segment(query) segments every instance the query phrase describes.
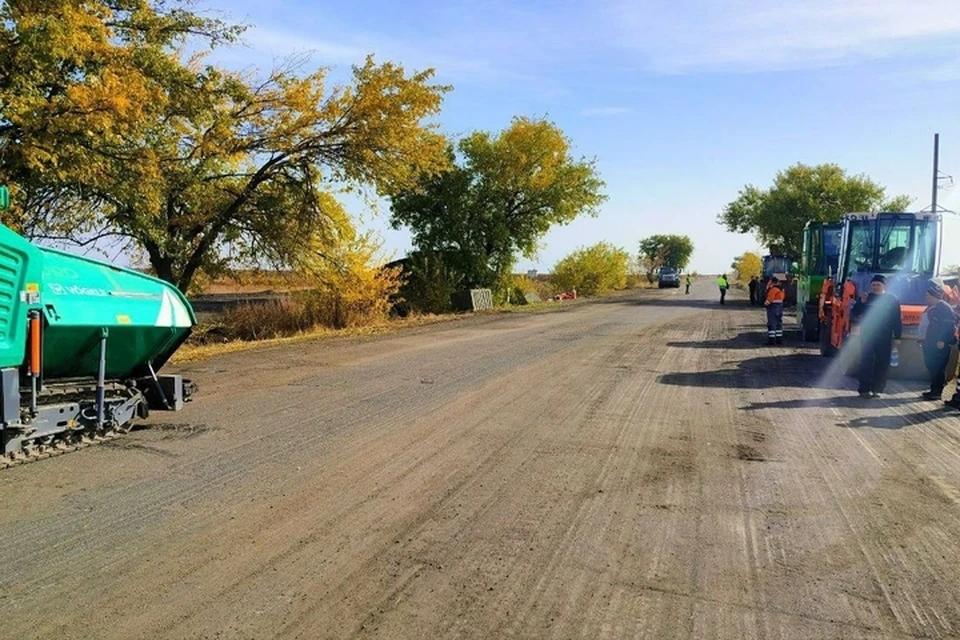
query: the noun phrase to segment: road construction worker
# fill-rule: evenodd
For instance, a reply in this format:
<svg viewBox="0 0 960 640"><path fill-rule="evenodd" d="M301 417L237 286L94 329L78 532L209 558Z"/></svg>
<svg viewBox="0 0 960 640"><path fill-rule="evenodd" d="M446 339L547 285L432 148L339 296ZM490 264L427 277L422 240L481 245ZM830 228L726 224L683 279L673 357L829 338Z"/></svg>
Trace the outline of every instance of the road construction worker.
<svg viewBox="0 0 960 640"><path fill-rule="evenodd" d="M690 292L690 289L692 282L691 276L688 274L685 279L685 293L687 296Z"/></svg>
<svg viewBox="0 0 960 640"><path fill-rule="evenodd" d="M960 285L952 286L948 283L944 283L943 288L944 292L944 296L943 300L951 307L955 314L955 319L960 321ZM960 344L956 343L950 349L951 352L948 361L947 374L947 382L956 384L958 380L960 372L960 350L957 349ZM958 409L960 409L960 384L957 384L955 391L950 400L943 401L945 405Z"/></svg>
<svg viewBox="0 0 960 640"><path fill-rule="evenodd" d="M751 278L748 285L750 297L750 302L751 306L755 306L759 304L760 300L759 289L760 282L756 276L751 276Z"/></svg>
<svg viewBox="0 0 960 640"><path fill-rule="evenodd" d="M859 381L858 392L861 397L878 397L884 390L891 361L893 346L899 345L902 334L902 324L900 302L895 296L886 292L884 275L877 274L872 279L869 294L862 292L860 298L852 309L852 316L854 320L860 319L860 363L858 377Z"/></svg>
<svg viewBox="0 0 960 640"><path fill-rule="evenodd" d="M924 399L940 401L946 379L946 367L949 360L952 346L956 341L956 318L953 310L944 299L944 289L937 283L931 280L925 293L927 307L921 317L919 329L919 344L922 349L925 365L930 375L930 390L921 394Z"/></svg>
<svg viewBox="0 0 960 640"><path fill-rule="evenodd" d="M782 344L783 336L782 322L785 293L774 275L771 279L771 286L767 289L765 302L767 317L768 345L778 344Z"/></svg>
<svg viewBox="0 0 960 640"><path fill-rule="evenodd" d="M720 293L720 304L725 304L725 298L727 290L729 287L728 282L725 275L721 274L717 279L717 285L719 289Z"/></svg>

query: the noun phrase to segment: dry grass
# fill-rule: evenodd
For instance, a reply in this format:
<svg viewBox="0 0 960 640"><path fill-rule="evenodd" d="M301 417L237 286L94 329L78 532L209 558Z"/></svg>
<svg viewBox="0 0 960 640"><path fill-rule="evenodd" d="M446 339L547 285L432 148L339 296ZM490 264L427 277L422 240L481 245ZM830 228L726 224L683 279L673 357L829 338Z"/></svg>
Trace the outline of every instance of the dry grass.
<svg viewBox="0 0 960 640"><path fill-rule="evenodd" d="M223 314L221 324L223 335L229 339L236 340L256 341L298 334L322 324L312 317L311 309L291 297L262 303L244 304L230 308Z"/></svg>
<svg viewBox="0 0 960 640"><path fill-rule="evenodd" d="M238 305L227 309L216 324L195 335L192 342L202 342L211 337L230 340L257 341L290 336L310 332L316 328L343 329L371 326L384 321L388 316L390 304L386 296L347 296L323 291L314 290L291 293L275 300Z"/></svg>
<svg viewBox="0 0 960 640"><path fill-rule="evenodd" d="M187 343L178 350L171 359L171 363L178 364L200 361L213 356L274 346L340 337L370 336L384 334L407 328L460 320L468 316L452 315L417 315L399 319L387 320L361 327L342 329L334 329L318 327L292 335L252 341L248 340L229 340L222 342L200 344L194 343Z"/></svg>

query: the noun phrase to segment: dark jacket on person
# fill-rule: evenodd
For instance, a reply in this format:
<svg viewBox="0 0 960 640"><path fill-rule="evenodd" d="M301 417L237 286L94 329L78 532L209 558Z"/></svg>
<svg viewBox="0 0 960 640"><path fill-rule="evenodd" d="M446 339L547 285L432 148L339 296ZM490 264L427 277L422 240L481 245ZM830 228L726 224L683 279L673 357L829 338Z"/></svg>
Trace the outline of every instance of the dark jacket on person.
<svg viewBox="0 0 960 640"><path fill-rule="evenodd" d="M954 312L946 302L939 300L936 304L924 311L927 316L928 323L923 342L924 349L936 349L936 343L942 341L946 347L955 343L956 319Z"/></svg>
<svg viewBox="0 0 960 640"><path fill-rule="evenodd" d="M902 337L902 324L900 304L896 297L888 293L877 295L871 292L868 296L866 302L857 301L852 310L852 320L860 322L861 339L876 344L883 344Z"/></svg>

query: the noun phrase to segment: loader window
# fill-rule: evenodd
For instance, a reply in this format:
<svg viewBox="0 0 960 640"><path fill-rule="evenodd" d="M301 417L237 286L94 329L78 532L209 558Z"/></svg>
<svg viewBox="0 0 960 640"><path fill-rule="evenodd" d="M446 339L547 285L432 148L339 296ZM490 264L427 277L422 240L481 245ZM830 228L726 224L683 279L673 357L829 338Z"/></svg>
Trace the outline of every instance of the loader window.
<svg viewBox="0 0 960 640"><path fill-rule="evenodd" d="M820 272L824 270L824 266L822 263L822 255L820 243L822 231L821 229L810 229L806 235L807 246L804 247L803 266L805 272Z"/></svg>
<svg viewBox="0 0 960 640"><path fill-rule="evenodd" d="M775 256L767 256L763 261L762 272L764 276L769 276L773 274L786 274L791 273L791 263L789 259L785 257Z"/></svg>
<svg viewBox="0 0 960 640"><path fill-rule="evenodd" d="M923 273L930 274L934 273L936 252L936 236L937 230L936 223L931 221L918 221L915 226L914 252L912 264L912 270L917 273Z"/></svg>
<svg viewBox="0 0 960 640"><path fill-rule="evenodd" d="M826 264L826 267L823 272L826 273L836 274L839 267L839 257L841 249L841 228L825 228L823 234L823 252Z"/></svg>
<svg viewBox="0 0 960 640"><path fill-rule="evenodd" d="M894 272L910 269L912 257L910 253L913 230L913 223L911 219L893 219L879 219L879 244L877 254L877 263L876 268L878 272Z"/></svg>
<svg viewBox="0 0 960 640"><path fill-rule="evenodd" d="M876 228L872 220L857 220L850 223L850 254L849 267L845 267L850 273L862 271L872 271L874 262L874 248Z"/></svg>

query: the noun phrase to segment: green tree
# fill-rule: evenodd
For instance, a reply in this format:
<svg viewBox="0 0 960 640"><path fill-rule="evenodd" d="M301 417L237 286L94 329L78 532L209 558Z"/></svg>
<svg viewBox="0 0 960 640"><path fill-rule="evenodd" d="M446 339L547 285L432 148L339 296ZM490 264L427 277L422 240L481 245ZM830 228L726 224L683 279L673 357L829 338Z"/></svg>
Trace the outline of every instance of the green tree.
<svg viewBox="0 0 960 640"><path fill-rule="evenodd" d="M682 270L686 267L694 250L693 242L688 236L674 235L654 235L640 240L640 250L639 257L642 264L646 267L648 275L653 274L656 269L663 266L672 266Z"/></svg>
<svg viewBox="0 0 960 640"><path fill-rule="evenodd" d="M185 290L199 271L215 272L231 264L293 264L322 245L332 252L353 233L349 219L331 194L332 185L371 185L379 196L410 188L423 176L435 175L447 166L445 138L427 120L438 113L446 87L430 84L431 71L409 74L393 63L376 64L371 57L354 69L349 85L328 88L325 69L305 73L293 63L257 80L203 64L201 57L182 62L174 46L196 30L219 42L234 32L219 23L206 23L171 3L151 3L144 0L97 0L86 3L16 2L0 44L5 59L28 56L20 48L29 44L29 57L52 60L51 79L24 87L15 78L3 99L19 105L7 116L13 134L3 139L3 149L15 148L20 135L31 141L29 149L4 167L4 173L22 173L31 191L82 213L67 236L104 232L132 240L143 251L156 274ZM43 96L62 60L76 43L77 59L95 61L63 75L65 86L61 108L44 111ZM67 138L62 146L44 130L48 123ZM66 30L65 45L45 33Z"/></svg>
<svg viewBox="0 0 960 640"><path fill-rule="evenodd" d="M736 258L731 266L740 281L748 281L752 276L760 277L762 274L762 260L760 256L752 252L747 252Z"/></svg>
<svg viewBox="0 0 960 640"><path fill-rule="evenodd" d="M406 310L413 309L426 313L446 313L452 309L451 295L463 287L463 275L449 265L456 264L456 256L445 255L438 252L416 250L405 258L392 264L403 266L403 282L399 294L403 301L402 307Z"/></svg>
<svg viewBox="0 0 960 640"><path fill-rule="evenodd" d="M548 121L517 117L501 133L474 132L447 150L452 168L438 176L424 176L418 185L393 197L391 223L394 228L405 226L411 229L415 246L420 250L442 257L451 271L461 274L460 285L467 287L491 287L505 281L517 253L530 257L535 253L539 241L553 225L566 224L583 214L594 215L606 197L600 193L604 184L597 175L594 161L576 160L570 155L570 142L554 124Z"/></svg>
<svg viewBox="0 0 960 640"><path fill-rule="evenodd" d="M592 295L626 288L630 257L628 252L604 242L589 247L579 249L559 261L553 270L551 277L553 284L561 291L577 290L578 294Z"/></svg>
<svg viewBox="0 0 960 640"><path fill-rule="evenodd" d="M887 200L884 187L862 175L850 176L836 164L807 165L797 164L777 174L772 187L762 190L752 185L745 186L734 200L726 205L717 221L730 231L744 233L753 232L764 245L777 248L778 252L798 257L802 250L802 229L808 221L833 222L840 220L844 214L853 212L902 211L911 203L911 198L901 195Z"/></svg>

